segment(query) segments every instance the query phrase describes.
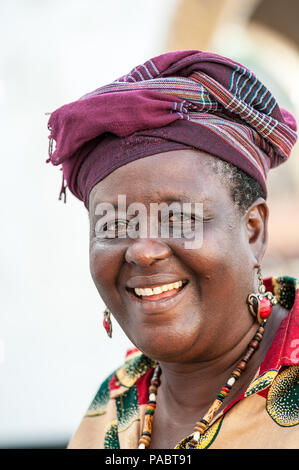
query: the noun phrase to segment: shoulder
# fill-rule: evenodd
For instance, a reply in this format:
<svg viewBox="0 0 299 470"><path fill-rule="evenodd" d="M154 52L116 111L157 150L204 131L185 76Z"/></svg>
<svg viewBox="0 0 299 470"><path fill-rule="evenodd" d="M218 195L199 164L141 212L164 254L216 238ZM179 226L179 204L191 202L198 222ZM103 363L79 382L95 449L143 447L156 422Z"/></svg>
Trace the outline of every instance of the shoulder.
<svg viewBox="0 0 299 470"><path fill-rule="evenodd" d="M267 289L273 292L277 298L280 305L286 309L290 310L299 303L299 279L289 276L279 276L277 277L271 277L264 279L264 283Z"/></svg>
<svg viewBox="0 0 299 470"><path fill-rule="evenodd" d="M274 327L275 335L264 359L260 367L258 379L264 383L267 376L267 393L268 387L272 382L277 384L281 377L287 377L290 372L296 383L298 382L299 357L299 284L297 279L287 276L281 277L271 278L267 279L264 283L268 282L267 289L270 290L272 285L272 292L276 295L278 302L278 308L286 312L282 312L282 319L278 316L279 324L276 329L274 322L270 326ZM287 394L287 383L283 382ZM283 388L280 387L280 393L283 393ZM263 396L268 395L263 392Z"/></svg>
<svg viewBox="0 0 299 470"><path fill-rule="evenodd" d="M154 365L154 361L149 358L136 348L134 348L127 351L124 363L110 374L101 384L88 409L85 415L86 417L93 416L98 416L106 413L109 406L109 402L119 396L127 393L136 383L146 375L148 371L152 369Z"/></svg>
<svg viewBox="0 0 299 470"><path fill-rule="evenodd" d="M147 399L148 387L148 379L153 368L154 362L143 354L138 349L134 348L127 352L125 360L123 364L109 375L100 385L97 392L92 400L88 409L83 417L79 426L68 445L68 449L93 449L112 448L116 449L120 448L119 435L119 431L124 430L138 419L139 413L139 406ZM122 433L122 438L124 439L125 433Z"/></svg>

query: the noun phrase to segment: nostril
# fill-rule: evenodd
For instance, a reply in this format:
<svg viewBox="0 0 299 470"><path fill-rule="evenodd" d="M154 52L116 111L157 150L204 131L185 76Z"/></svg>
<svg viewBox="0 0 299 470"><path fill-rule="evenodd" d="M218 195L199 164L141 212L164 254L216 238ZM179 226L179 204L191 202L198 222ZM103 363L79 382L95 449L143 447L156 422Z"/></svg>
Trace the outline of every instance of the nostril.
<svg viewBox="0 0 299 470"><path fill-rule="evenodd" d="M172 251L170 247L159 239L142 238L137 240L130 244L126 251L125 258L127 262L137 265L150 266L158 260L166 259L170 257L172 253Z"/></svg>

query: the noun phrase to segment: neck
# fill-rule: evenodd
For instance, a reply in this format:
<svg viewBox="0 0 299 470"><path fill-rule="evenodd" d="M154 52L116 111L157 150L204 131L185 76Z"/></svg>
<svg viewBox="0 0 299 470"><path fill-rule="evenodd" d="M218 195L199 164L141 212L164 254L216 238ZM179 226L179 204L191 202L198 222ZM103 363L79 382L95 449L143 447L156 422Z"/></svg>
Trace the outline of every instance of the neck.
<svg viewBox="0 0 299 470"><path fill-rule="evenodd" d="M228 350L209 360L190 363L160 363L162 372L160 389L161 401L166 398L164 406L169 409L176 409L176 416L190 414L191 422L195 422L194 417L199 420L198 411L207 409L215 398L217 394L228 379L232 371L236 364L240 359L248 343L254 335L257 328L257 324L253 324L245 333L238 343Z"/></svg>
<svg viewBox="0 0 299 470"><path fill-rule="evenodd" d="M184 422L194 423L202 417L216 397L221 388L225 384L234 368L244 353L248 344L255 334L258 327L258 323L252 323L237 342L228 349L210 360L187 363L172 363L160 362L162 372L161 379L161 384L158 391L157 406L167 416L174 416L178 424ZM283 317L289 312L277 306L273 308L271 317L266 324L264 336L259 348L250 360L247 367L223 403L224 408L238 397L247 387L256 374L258 368L265 356Z"/></svg>

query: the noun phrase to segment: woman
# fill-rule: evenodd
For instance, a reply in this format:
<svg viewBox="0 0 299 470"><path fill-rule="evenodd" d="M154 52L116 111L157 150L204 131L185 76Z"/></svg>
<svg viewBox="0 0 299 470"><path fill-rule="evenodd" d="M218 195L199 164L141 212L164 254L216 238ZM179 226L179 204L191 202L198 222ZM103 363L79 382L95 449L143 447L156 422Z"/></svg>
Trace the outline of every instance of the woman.
<svg viewBox="0 0 299 470"><path fill-rule="evenodd" d="M296 140L296 123L291 115L279 107L269 90L245 67L225 57L198 51L180 51L155 57L114 82L56 110L50 117L50 162L63 165L63 184L61 194L65 193L64 177L71 192L85 203L90 219L90 270L95 284L107 307L104 313L104 326L110 336L112 331L110 312L136 347L128 352L124 365L112 373L101 386L68 447L73 448L296 448L299 444L299 374L298 341L299 301L297 280L287 277L262 279L260 266L267 245L268 217L266 178L269 169L277 166L287 159ZM171 211L150 211L174 204Z"/></svg>

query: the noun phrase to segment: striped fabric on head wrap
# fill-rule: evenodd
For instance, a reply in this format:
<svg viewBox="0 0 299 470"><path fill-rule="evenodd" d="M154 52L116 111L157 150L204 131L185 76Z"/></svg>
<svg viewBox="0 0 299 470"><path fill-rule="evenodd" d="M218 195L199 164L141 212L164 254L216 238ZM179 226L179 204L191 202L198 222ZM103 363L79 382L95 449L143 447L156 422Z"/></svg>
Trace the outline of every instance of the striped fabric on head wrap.
<svg viewBox="0 0 299 470"><path fill-rule="evenodd" d="M233 60L215 54L191 50L167 53L156 57L133 69L130 73L107 85L103 86L75 101L59 108L51 114L48 125L50 131L49 160L55 165L62 164L63 184L60 197L65 191L64 179L71 192L88 206L90 192L93 186L117 168L139 158L171 150L191 148L207 152L233 164L247 173L259 182L266 193L266 179L269 169L277 166L287 160L297 139L295 119L290 113L279 107L273 95L251 71ZM54 140L57 146L53 151Z"/></svg>

